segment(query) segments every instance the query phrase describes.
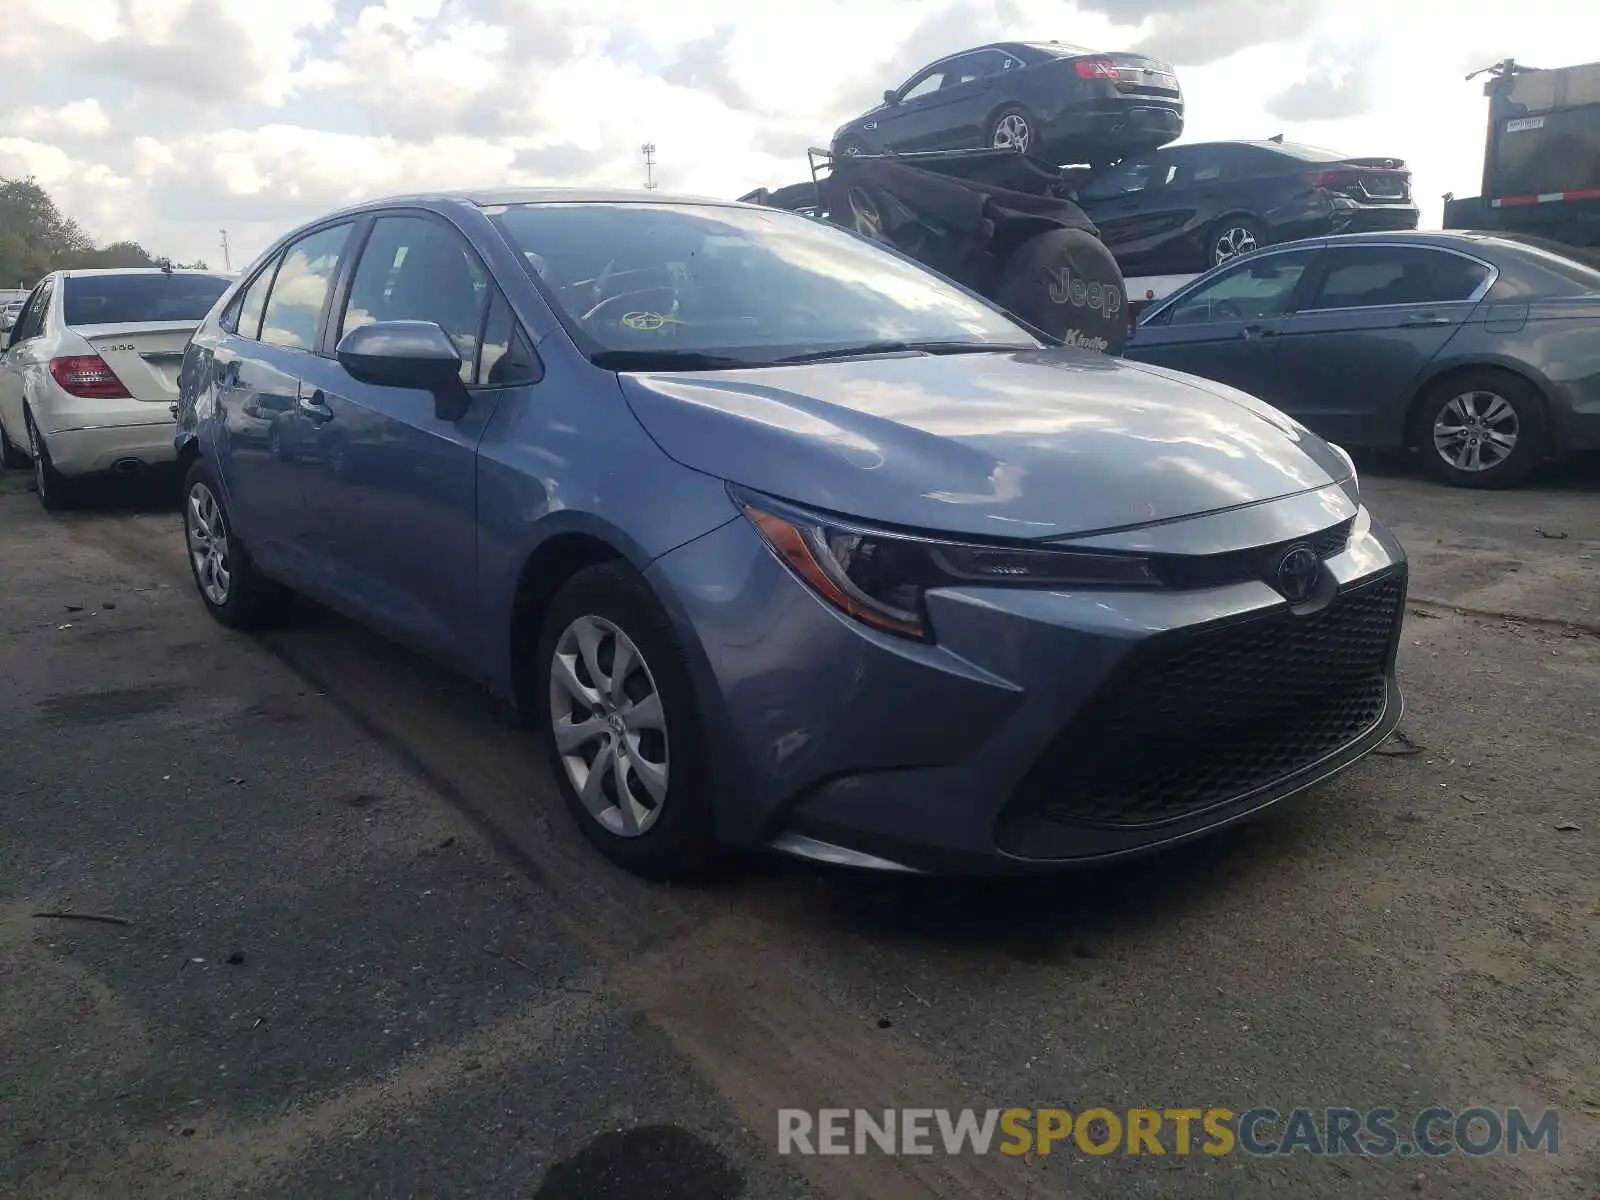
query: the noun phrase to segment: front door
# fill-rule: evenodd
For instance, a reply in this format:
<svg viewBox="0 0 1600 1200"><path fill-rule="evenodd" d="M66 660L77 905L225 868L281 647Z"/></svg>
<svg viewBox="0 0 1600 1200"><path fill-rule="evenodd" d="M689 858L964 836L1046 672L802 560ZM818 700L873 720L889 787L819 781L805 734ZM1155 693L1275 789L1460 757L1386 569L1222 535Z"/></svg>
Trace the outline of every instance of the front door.
<svg viewBox="0 0 1600 1200"><path fill-rule="evenodd" d="M1310 280L1308 273L1321 251L1310 249L1252 255L1177 298L1139 325L1125 352L1126 357L1173 368L1233 386L1280 407L1289 408L1290 397L1277 366L1279 339Z"/></svg>
<svg viewBox="0 0 1600 1200"><path fill-rule="evenodd" d="M329 315L335 338L361 325L379 321L416 320L436 322L457 346L473 403L456 422L436 416L434 397L426 390L372 385L353 379L334 358L321 358L303 380L301 410L310 444L305 456L307 521L316 531L330 585L360 616L410 642L446 655L460 647L476 608L476 446L504 391L478 383L478 346L491 296L497 295L485 269L458 232L436 215L383 215L376 220L355 267L343 312Z"/></svg>
<svg viewBox="0 0 1600 1200"><path fill-rule="evenodd" d="M1278 355L1290 402L1283 406L1317 432L1336 441L1384 448L1404 444L1406 415L1421 373L1470 317L1494 275L1490 266L1453 251L1421 246L1376 244L1337 247L1329 251L1326 271L1314 294L1283 330Z"/></svg>

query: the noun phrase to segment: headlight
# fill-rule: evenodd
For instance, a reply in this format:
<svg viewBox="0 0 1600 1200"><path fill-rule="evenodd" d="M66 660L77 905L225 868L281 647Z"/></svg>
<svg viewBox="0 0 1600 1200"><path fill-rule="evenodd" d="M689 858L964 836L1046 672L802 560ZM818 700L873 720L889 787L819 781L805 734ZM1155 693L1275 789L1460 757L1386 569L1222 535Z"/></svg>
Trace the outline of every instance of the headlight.
<svg viewBox="0 0 1600 1200"><path fill-rule="evenodd" d="M949 541L869 528L835 518L822 516L769 498L730 488L734 501L769 546L803 582L840 610L874 627L903 636L929 640L923 596L931 588L969 584L1073 588L1112 587L1135 588L1160 586L1149 560L1140 556Z"/></svg>
<svg viewBox="0 0 1600 1200"><path fill-rule="evenodd" d="M1349 472L1349 478L1344 484L1344 489L1353 502L1360 504L1360 493L1359 478L1356 466L1350 454L1342 446L1328 441L1328 446L1337 454Z"/></svg>

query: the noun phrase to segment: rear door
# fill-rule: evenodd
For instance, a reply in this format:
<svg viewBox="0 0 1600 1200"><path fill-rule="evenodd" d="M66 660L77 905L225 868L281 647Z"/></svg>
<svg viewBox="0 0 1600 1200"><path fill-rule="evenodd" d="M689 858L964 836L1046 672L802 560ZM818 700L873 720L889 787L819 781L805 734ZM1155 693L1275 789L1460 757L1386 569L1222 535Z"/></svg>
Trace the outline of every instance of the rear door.
<svg viewBox="0 0 1600 1200"><path fill-rule="evenodd" d="M938 94L937 123L919 149L966 149L985 145L990 115L1005 99L1002 76L1007 72L1021 69L1021 62L1000 49L985 49L962 55L946 63L942 85Z"/></svg>
<svg viewBox="0 0 1600 1200"><path fill-rule="evenodd" d="M492 376L499 349L510 339L511 315L485 268L459 231L435 213L407 211L381 214L372 225L339 308L329 319L328 350L349 330L376 321L415 320L436 322L457 346L471 400L470 409L455 422L437 416L433 397L427 390L373 385L356 380L330 355L316 360L301 395L303 416L311 422L305 472L307 522L324 555L324 566L347 609L394 635L446 657L457 651L477 609L477 445L505 390L499 385L511 363ZM479 356L480 343L496 347Z"/></svg>
<svg viewBox="0 0 1600 1200"><path fill-rule="evenodd" d="M316 555L307 535L303 497L304 465L298 453L300 379L313 361L331 286L355 223L346 221L318 228L299 237L263 269L242 293L234 330L225 333L216 352L219 406L225 415L217 449L236 530L268 571L315 590Z"/></svg>
<svg viewBox="0 0 1600 1200"><path fill-rule="evenodd" d="M1139 325L1124 354L1130 359L1151 362L1228 384L1281 407L1285 392L1276 361L1280 336L1310 284L1321 252L1320 246L1301 249L1260 252L1218 272L1179 296Z"/></svg>
<svg viewBox="0 0 1600 1200"><path fill-rule="evenodd" d="M1455 251L1418 244L1384 243L1335 245L1330 248L1326 268L1302 310L1292 317L1283 331L1278 354L1285 392L1279 405L1328 438L1360 445L1393 446L1403 442L1405 414L1421 373L1471 316L1496 276L1490 264Z"/></svg>

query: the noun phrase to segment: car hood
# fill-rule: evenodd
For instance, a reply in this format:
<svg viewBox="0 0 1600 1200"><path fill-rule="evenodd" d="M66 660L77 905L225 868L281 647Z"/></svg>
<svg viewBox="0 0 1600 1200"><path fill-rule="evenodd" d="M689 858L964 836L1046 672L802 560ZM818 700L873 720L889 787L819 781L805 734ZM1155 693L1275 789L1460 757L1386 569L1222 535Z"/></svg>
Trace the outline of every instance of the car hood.
<svg viewBox="0 0 1600 1200"><path fill-rule="evenodd" d="M791 501L883 524L969 535L1028 539L1088 534L1247 505L1326 486L1349 475L1335 451L1299 425L1253 397L1210 381L1088 352L1046 350L1002 353L876 357L818 364L693 373L626 373L618 379L635 416L667 454L686 466Z"/></svg>

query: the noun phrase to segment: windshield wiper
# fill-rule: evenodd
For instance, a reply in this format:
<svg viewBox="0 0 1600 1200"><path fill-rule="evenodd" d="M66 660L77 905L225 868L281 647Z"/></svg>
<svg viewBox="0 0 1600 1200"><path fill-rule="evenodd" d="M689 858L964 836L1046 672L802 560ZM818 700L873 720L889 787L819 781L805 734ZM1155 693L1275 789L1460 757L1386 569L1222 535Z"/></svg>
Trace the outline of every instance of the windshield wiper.
<svg viewBox="0 0 1600 1200"><path fill-rule="evenodd" d="M1037 349L1036 346L1018 343L994 343L948 340L944 341L934 340L923 341L895 340L805 352L770 360L775 364L793 364L824 361L890 353L917 352L933 354L958 354L1008 352Z"/></svg>
<svg viewBox="0 0 1600 1200"><path fill-rule="evenodd" d="M694 351L665 349L616 349L599 351L590 356L590 361L603 369L619 371L690 371L746 368L765 365L765 361L760 361Z"/></svg>

